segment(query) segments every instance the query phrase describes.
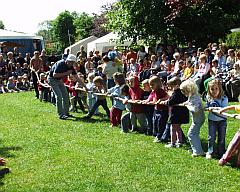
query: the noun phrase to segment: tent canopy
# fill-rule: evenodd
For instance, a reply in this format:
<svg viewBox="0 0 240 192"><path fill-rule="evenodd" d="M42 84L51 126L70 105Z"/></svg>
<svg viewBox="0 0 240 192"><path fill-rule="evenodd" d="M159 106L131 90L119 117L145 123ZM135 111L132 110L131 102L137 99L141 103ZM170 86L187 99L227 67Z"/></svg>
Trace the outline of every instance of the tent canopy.
<svg viewBox="0 0 240 192"><path fill-rule="evenodd" d="M43 37L39 36L37 36L29 34L22 33L10 31L5 30L1 29L0 30L0 38L1 40L16 39L36 39L43 40Z"/></svg>
<svg viewBox="0 0 240 192"><path fill-rule="evenodd" d="M131 45L133 41L131 40L126 40L122 43L119 42L119 38L117 33L114 33L112 32L102 37L97 39L98 40L93 41L90 43L88 43L87 48L88 52L91 51L96 51L96 50L100 52L100 54L107 52L109 48L114 48L114 46L129 46Z"/></svg>
<svg viewBox="0 0 240 192"><path fill-rule="evenodd" d="M4 30L0 29L0 36L1 48L7 48L7 51L12 51L13 49L13 47L18 47L19 53L20 51L23 55L27 53L34 54L32 53L36 50L41 51L43 48L44 50L44 44L43 37L34 35L16 32Z"/></svg>
<svg viewBox="0 0 240 192"><path fill-rule="evenodd" d="M65 49L65 54L68 48L69 49L71 54L72 54L76 55L79 50L80 52L80 46L83 46L85 51L86 49L87 51L87 44L97 39L98 38L94 36L90 36L90 37L83 39L70 46L66 48Z"/></svg>

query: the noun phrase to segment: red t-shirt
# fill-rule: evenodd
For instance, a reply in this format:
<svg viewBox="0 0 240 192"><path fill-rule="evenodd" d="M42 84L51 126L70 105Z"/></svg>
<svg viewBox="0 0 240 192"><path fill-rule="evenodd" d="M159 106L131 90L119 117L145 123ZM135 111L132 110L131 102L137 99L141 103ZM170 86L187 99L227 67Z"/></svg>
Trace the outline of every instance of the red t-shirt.
<svg viewBox="0 0 240 192"><path fill-rule="evenodd" d="M156 102L160 99L166 97L168 95L167 92L162 89L158 89L160 90L153 90L149 96L147 100L147 101L151 101ZM155 109L158 110L166 110L169 108L165 105L163 105L157 104L159 105L155 105Z"/></svg>

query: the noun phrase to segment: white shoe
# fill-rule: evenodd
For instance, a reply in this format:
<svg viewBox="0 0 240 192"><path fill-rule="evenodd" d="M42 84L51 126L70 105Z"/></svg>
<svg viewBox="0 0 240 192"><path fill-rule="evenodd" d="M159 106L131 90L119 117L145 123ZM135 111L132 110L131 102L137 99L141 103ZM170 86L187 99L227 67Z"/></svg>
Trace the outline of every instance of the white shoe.
<svg viewBox="0 0 240 192"><path fill-rule="evenodd" d="M170 143L168 144L166 144L165 147L168 148L176 148L176 144Z"/></svg>
<svg viewBox="0 0 240 192"><path fill-rule="evenodd" d="M210 153L206 153L206 159L212 159L212 155Z"/></svg>

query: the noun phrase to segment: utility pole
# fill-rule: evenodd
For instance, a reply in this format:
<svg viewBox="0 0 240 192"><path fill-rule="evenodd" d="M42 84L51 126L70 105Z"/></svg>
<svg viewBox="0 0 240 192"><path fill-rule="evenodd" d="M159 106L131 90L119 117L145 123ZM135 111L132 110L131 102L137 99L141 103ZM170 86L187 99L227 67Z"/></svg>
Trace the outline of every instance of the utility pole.
<svg viewBox="0 0 240 192"><path fill-rule="evenodd" d="M69 46L71 46L71 35L69 31L69 28L68 30L68 36L69 42Z"/></svg>

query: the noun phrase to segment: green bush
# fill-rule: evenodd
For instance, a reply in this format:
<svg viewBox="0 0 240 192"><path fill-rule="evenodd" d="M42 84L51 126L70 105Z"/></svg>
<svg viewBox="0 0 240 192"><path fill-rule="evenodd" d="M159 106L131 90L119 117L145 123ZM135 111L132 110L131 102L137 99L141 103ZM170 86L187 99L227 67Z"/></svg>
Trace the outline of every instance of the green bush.
<svg viewBox="0 0 240 192"><path fill-rule="evenodd" d="M228 47L239 48L240 48L240 32L234 32L232 33L227 35L226 38L226 43Z"/></svg>

